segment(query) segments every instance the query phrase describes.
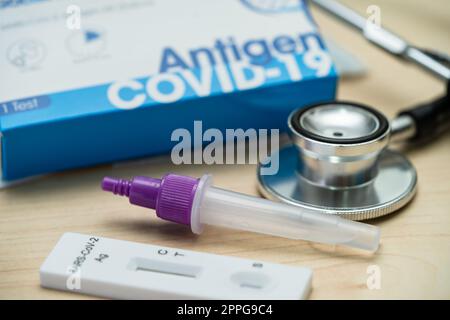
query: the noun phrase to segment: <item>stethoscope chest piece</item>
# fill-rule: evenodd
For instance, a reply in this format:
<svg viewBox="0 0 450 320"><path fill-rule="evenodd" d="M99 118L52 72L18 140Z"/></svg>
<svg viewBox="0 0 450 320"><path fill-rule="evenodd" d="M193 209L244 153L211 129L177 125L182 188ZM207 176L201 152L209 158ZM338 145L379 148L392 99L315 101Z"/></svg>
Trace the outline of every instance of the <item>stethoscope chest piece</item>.
<svg viewBox="0 0 450 320"><path fill-rule="evenodd" d="M411 200L415 192L417 181L416 171L410 162L401 153L386 149L390 135L390 128L388 120L376 110L359 104L343 102L332 102L312 106L294 111L289 118L289 125L292 143L284 146L279 151L279 169L275 175L264 175L270 170L262 170L263 164L258 167L258 180L261 193L269 198L327 213L336 214L354 220L363 220L379 217L390 213L402 207Z"/></svg>

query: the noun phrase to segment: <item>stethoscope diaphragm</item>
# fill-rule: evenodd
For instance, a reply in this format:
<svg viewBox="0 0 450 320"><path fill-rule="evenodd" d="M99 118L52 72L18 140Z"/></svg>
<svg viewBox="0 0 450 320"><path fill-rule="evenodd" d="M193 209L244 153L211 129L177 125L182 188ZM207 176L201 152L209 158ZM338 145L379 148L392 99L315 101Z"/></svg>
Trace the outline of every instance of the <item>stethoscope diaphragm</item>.
<svg viewBox="0 0 450 320"><path fill-rule="evenodd" d="M367 106L346 102L331 102L314 105L294 111L289 118L289 126L292 143L284 146L279 150L279 171L273 175L265 175L266 170L261 170L264 165L258 166L258 179L260 192L266 197L301 207L316 210L320 212L339 215L354 220L363 220L379 217L390 213L402 207L412 199L415 193L417 182L417 172L407 158L398 152L386 149L390 136L390 128L388 120L379 112Z"/></svg>

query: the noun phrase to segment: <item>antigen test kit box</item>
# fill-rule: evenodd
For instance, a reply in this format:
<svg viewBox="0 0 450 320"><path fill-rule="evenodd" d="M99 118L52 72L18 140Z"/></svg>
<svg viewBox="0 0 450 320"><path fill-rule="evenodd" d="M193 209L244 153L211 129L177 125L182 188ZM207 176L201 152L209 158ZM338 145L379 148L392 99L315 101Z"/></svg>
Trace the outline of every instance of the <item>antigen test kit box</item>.
<svg viewBox="0 0 450 320"><path fill-rule="evenodd" d="M67 169L169 152L177 142L171 140L171 133L178 128L193 130L194 120L201 120L203 128L234 129L286 129L287 117L294 108L334 98L337 79L331 58L303 1L286 1L287 7L277 4L267 7L267 1L235 0L118 0L76 1L54 0L0 1L0 107L1 163L3 179L8 180Z"/></svg>

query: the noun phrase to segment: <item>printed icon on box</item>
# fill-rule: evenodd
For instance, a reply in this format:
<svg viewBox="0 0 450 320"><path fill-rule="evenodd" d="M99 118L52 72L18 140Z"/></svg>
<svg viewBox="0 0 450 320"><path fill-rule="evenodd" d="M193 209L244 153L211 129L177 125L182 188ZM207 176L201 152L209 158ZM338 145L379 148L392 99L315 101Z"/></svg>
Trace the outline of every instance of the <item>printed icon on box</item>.
<svg viewBox="0 0 450 320"><path fill-rule="evenodd" d="M86 28L79 30L71 31L66 41L66 45L68 50L74 57L79 58L88 58L95 57L103 53L106 47L106 38L105 33L103 30L96 28Z"/></svg>
<svg viewBox="0 0 450 320"><path fill-rule="evenodd" d="M46 54L46 50L44 45L40 42L32 39L28 39L24 40L21 40L13 44L8 48L7 53L7 58L10 63L15 66L22 69L26 69L31 68L38 67L44 59Z"/></svg>

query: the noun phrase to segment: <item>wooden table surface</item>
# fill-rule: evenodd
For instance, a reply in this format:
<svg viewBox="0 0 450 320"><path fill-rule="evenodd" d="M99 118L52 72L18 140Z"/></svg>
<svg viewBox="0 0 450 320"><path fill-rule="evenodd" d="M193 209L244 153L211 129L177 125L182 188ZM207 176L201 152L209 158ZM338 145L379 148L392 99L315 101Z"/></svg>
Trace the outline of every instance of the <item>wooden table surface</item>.
<svg viewBox="0 0 450 320"><path fill-rule="evenodd" d="M373 256L348 249L211 227L201 237L193 236L187 228L154 218L151 212L142 208L130 206L125 199L116 199L100 190L99 184L103 176L108 175L124 177L138 175L160 176L168 170L197 177L207 171L213 174L217 185L229 189L250 194L257 194L255 166L172 166L168 157L160 157L144 162L114 167L106 166L57 174L0 192L0 299L87 298L83 296L43 289L39 285L39 267L63 232L77 232L145 243L163 245L231 256L269 261L294 266L307 266L314 270L312 299L380 299L405 298L409 299L450 298L450 134L448 133L433 143L406 151L417 169L419 177L418 193L412 203L402 210L387 217L371 221L382 229L381 248ZM401 109L432 98L444 92L443 84L413 66L400 62L368 44L356 33L322 13L314 10L317 21L324 32L363 60L369 68L369 74L363 78L340 81L339 97L374 105L391 118ZM450 52L449 34L450 28L450 3L446 0L433 1L409 0L348 0L344 2L363 13L370 4L380 5L383 24L419 45ZM379 266L382 286L377 290L369 290L366 284L368 266Z"/></svg>

